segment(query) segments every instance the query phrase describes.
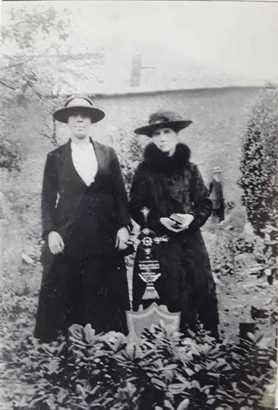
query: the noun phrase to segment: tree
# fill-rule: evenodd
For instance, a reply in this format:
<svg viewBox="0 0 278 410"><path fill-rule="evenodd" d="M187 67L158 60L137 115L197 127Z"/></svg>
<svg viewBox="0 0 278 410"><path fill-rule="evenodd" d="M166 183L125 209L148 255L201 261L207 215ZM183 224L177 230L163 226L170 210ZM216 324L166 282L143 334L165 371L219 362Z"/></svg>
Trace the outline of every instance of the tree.
<svg viewBox="0 0 278 410"><path fill-rule="evenodd" d="M23 8L14 7L10 9L10 14L7 18L7 21L2 30L2 40L3 44L2 49L2 85L21 92L24 94L30 86L39 95L41 94L35 89L36 85L45 84L49 79L49 65L42 64L42 60L48 54L58 55L62 45L68 37L66 30L69 23L67 9L58 14L56 10L52 7L40 9L33 7L25 7Z"/></svg>
<svg viewBox="0 0 278 410"><path fill-rule="evenodd" d="M0 167L12 171L20 169L20 160L24 144L20 130L19 118L26 118L25 114L30 105L37 106L39 112L47 113L52 110L53 101L45 97L49 92L49 88L54 87L55 81L55 73L50 64L45 64L45 59L48 53L57 54L68 36L66 30L68 22L67 18L68 14L66 10L58 15L57 11L52 7L45 8L31 7L22 7L6 5L4 25L2 31L2 51L0 85L1 89L0 120L1 135L0 150ZM41 133L51 138L52 133L51 126L47 121L42 121L43 125Z"/></svg>

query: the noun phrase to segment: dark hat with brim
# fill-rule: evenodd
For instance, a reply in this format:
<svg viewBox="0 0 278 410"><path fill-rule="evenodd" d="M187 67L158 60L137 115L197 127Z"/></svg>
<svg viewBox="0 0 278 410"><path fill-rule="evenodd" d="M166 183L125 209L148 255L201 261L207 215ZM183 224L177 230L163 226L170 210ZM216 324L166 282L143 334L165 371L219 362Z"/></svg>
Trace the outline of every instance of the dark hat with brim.
<svg viewBox="0 0 278 410"><path fill-rule="evenodd" d="M91 118L92 123L98 122L104 118L105 114L101 109L95 107L91 99L84 97L70 97L66 102L63 108L56 110L53 115L55 119L66 124L69 116L77 113L81 111L89 117Z"/></svg>
<svg viewBox="0 0 278 410"><path fill-rule="evenodd" d="M193 122L190 120L185 120L178 114L174 112L160 111L150 115L148 125L138 128L133 131L137 134L147 135L148 137L152 137L153 133L156 129L165 128L170 128L177 132L189 126Z"/></svg>

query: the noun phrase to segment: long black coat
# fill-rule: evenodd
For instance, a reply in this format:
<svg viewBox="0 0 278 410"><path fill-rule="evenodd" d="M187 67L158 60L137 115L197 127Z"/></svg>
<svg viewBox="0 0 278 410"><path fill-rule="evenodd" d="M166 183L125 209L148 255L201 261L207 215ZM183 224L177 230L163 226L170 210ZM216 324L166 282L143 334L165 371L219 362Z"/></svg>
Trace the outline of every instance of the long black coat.
<svg viewBox="0 0 278 410"><path fill-rule="evenodd" d="M215 293L215 286L211 272L208 254L199 228L205 223L211 213L211 203L208 192L197 166L190 161L190 150L185 144L178 144L173 157L167 157L151 143L146 148L144 155L144 160L139 166L135 174L130 195L130 210L132 218L142 226L144 222L140 210L146 206L150 211L148 219L149 227L159 235L167 234L169 241L156 246L159 254L162 274L155 284L160 296L160 303L168 305L169 311L182 310L182 329L188 325L193 327L198 315L200 320L204 323L205 327L215 332L218 322L217 303ZM194 215L194 220L188 229L180 233L174 233L167 230L158 220L162 217L168 217L174 212L179 213L190 213ZM145 286L139 277L135 275L133 285L133 294L134 308L138 308Z"/></svg>
<svg viewBox="0 0 278 410"><path fill-rule="evenodd" d="M112 329L125 331L123 323L123 316L118 320L115 316L118 310L122 312L129 307L128 296L128 291L123 258L115 248L116 234L119 228L130 223L127 197L117 157L113 149L92 140L98 164L98 170L94 181L88 188L73 166L71 152L71 146L70 141L48 154L44 172L42 195L42 233L45 240L50 231L56 231L62 236L65 246L63 254L51 255L46 241L42 251L43 274L38 309L35 336L44 340L51 340L55 338L59 330L65 330L71 324L75 322L84 324L89 322L99 331Z"/></svg>

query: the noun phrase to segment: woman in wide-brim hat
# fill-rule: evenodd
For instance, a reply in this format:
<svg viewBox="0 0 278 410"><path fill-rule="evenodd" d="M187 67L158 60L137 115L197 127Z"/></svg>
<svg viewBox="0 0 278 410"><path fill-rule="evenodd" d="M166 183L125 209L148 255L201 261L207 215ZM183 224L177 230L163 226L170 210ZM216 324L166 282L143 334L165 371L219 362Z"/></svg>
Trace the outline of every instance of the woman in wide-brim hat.
<svg viewBox="0 0 278 410"><path fill-rule="evenodd" d="M195 328L198 319L203 323L205 328L211 331L217 336L218 314L214 280L211 272L208 254L199 228L206 222L211 212L211 202L208 196L208 192L197 166L190 161L190 147L178 141L178 132L190 125L192 121L183 119L178 113L160 111L151 115L148 124L136 129L134 133L146 135L151 138L151 142L145 148L143 161L138 167L135 173L130 194L130 210L132 218L143 227L145 222L141 211L145 207L149 209L148 220L148 225L159 236L166 235L168 242L161 242L157 247L161 268L161 275L155 283L156 289L160 297L160 303L166 305L170 311L181 311L181 330L185 331L188 327ZM141 279L138 271L135 271L133 285L133 301L135 310L140 305L145 288L145 284Z"/></svg>
<svg viewBox="0 0 278 410"><path fill-rule="evenodd" d="M113 149L91 139L92 125L104 117L104 112L100 109L87 97L74 97L67 100L64 106L54 112L54 119L67 124L69 136L68 142L50 152L47 157L44 173L42 195L42 232L45 242L42 253L43 275L35 331L35 336L42 341L54 341L60 333L66 333L69 326L75 323L83 325L90 323L97 332L114 330L123 332L127 331L124 311L129 307L128 291L123 253L127 247L127 242L129 237L128 226L130 222L127 197L117 156Z"/></svg>

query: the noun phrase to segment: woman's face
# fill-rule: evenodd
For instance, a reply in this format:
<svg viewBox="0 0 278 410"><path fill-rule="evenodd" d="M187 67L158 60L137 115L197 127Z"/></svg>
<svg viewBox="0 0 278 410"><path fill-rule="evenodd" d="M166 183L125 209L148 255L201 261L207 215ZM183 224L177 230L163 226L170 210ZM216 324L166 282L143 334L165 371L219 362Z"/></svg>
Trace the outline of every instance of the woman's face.
<svg viewBox="0 0 278 410"><path fill-rule="evenodd" d="M79 140L81 140L89 136L92 122L90 117L82 111L81 110L72 113L68 118L68 122L67 123L73 137Z"/></svg>
<svg viewBox="0 0 278 410"><path fill-rule="evenodd" d="M169 155L169 156L174 154L176 146L178 141L177 138L177 134L173 129L169 128L160 128L156 130L155 130L152 135L152 140L153 142L159 150Z"/></svg>

